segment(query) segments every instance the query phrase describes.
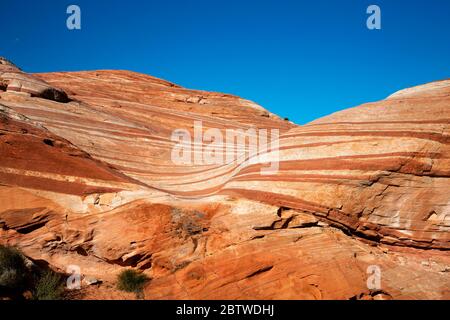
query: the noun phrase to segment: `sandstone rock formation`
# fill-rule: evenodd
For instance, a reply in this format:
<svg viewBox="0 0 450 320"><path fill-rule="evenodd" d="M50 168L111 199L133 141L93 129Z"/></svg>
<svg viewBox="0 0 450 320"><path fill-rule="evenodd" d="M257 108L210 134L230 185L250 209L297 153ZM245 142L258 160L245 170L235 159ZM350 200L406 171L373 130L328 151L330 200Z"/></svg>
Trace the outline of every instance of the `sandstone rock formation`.
<svg viewBox="0 0 450 320"><path fill-rule="evenodd" d="M43 81L29 74L23 72L8 60L0 57L0 90L7 91L17 92L33 96L40 97L60 102L68 102L68 98L65 92L59 89L50 86Z"/></svg>
<svg viewBox="0 0 450 320"><path fill-rule="evenodd" d="M28 75L5 61L0 67L0 144L0 242L19 246L29 257L47 261L56 268L66 271L67 265L78 265L85 277L103 281L98 287L85 287L77 297L87 299L131 298L114 290L115 276L125 268L138 268L152 278L145 289L146 299L450 299L450 188L450 80L441 81L401 91L384 100L339 112L303 126L297 126L270 113L254 103L234 96L186 89L163 80L127 71L96 71ZM204 129L279 129L280 168L274 175L262 175L260 169L266 164L252 162L249 156L227 164L193 164L175 165L171 159L172 131L181 128L194 134L194 121L201 121ZM368 270L374 266L382 272L381 288L368 288ZM29 95L15 94L14 78L23 82L20 91L27 92L28 85L38 87ZM65 100L42 94L44 86L66 94ZM268 150L265 159L273 159L274 150ZM193 148L194 155L202 150L203 144Z"/></svg>

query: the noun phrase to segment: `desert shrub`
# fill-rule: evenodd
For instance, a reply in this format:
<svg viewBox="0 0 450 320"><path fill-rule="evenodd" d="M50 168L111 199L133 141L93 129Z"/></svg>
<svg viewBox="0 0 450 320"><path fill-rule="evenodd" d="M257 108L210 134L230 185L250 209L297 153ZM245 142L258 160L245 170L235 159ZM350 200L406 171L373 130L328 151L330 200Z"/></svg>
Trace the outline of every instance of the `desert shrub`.
<svg viewBox="0 0 450 320"><path fill-rule="evenodd" d="M48 271L44 272L36 282L33 294L33 298L37 300L58 300L62 299L64 290L63 283L60 275L48 270Z"/></svg>
<svg viewBox="0 0 450 320"><path fill-rule="evenodd" d="M145 274L138 272L134 270L129 269L121 272L118 276L118 281L117 285L119 290L130 292L134 292L138 293L141 292L145 284L149 279Z"/></svg>
<svg viewBox="0 0 450 320"><path fill-rule="evenodd" d="M7 246L0 245L0 287L3 287L7 289L18 290L25 288L28 273L29 271L26 266L24 256L15 248Z"/></svg>

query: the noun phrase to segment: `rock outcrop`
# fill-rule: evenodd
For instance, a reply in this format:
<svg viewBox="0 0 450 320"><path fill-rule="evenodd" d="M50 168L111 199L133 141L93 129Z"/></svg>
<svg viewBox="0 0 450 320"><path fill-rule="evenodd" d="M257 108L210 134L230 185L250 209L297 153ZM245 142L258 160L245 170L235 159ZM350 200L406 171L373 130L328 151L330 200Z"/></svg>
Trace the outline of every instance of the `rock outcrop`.
<svg viewBox="0 0 450 320"><path fill-rule="evenodd" d="M43 81L29 74L24 73L16 66L6 59L0 57L0 90L5 91L22 93L23 94L61 102L69 102L67 95L63 90L50 86Z"/></svg>
<svg viewBox="0 0 450 320"><path fill-rule="evenodd" d="M29 79L67 94L67 99L49 99L38 90L30 96L11 93L12 76L1 69L0 102L0 242L19 246L26 254L63 270L70 265L78 265L86 278L101 279L101 285L83 288L78 298L124 298L112 288L117 273L124 268L139 268L152 279L145 289L145 298L153 299L449 299L450 241L450 81L442 81L401 91L384 100L339 112L303 126L297 126L274 115L254 103L231 95L190 90L160 79L127 71L100 71L28 75L4 62L0 68L11 68L19 79ZM175 144L170 137L175 130L182 129L195 136L194 122L201 122L203 131L214 128L224 133L226 129L279 129L279 171L269 175L261 174L261 168L275 158L276 150L268 149L261 161L252 161L251 153L227 164L188 163L175 165L170 156ZM380 289L367 285L372 268L380 270L382 278ZM207 141L193 147L193 155L202 153Z"/></svg>

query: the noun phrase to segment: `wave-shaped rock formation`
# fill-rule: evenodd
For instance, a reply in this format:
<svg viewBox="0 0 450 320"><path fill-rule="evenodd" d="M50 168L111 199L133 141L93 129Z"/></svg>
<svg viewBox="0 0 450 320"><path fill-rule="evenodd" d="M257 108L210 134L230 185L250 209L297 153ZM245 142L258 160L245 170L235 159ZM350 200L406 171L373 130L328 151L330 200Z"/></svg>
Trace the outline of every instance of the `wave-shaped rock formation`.
<svg viewBox="0 0 450 320"><path fill-rule="evenodd" d="M140 269L151 278L145 289L146 299L450 299L450 272L450 80L440 81L400 91L384 100L341 111L302 126L298 126L271 113L254 103L232 95L185 89L172 83L149 76L127 71L62 72L29 75L2 58L0 68L0 242L18 246L34 260L44 260L64 272L69 265L78 265L84 277L96 277L104 282L98 287L83 286L77 298L92 299L124 298L114 288L115 276L126 267ZM227 149L219 156L225 158L230 152L245 156L224 164L187 163L175 164L170 158L176 143L170 138L175 130L183 129L195 136L194 123L201 123L203 132L213 128L224 130L279 129L278 150L268 148L259 162L249 150ZM262 174L261 169L278 156L280 169L272 174ZM380 270L381 286L371 287L371 270ZM201 155L208 142L193 143L192 157Z"/></svg>

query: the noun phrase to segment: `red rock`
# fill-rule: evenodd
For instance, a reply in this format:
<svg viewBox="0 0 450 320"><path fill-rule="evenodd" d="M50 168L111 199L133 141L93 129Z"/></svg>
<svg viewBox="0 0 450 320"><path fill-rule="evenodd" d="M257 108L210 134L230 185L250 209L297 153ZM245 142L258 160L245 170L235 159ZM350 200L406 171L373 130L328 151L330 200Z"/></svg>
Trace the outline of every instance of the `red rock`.
<svg viewBox="0 0 450 320"><path fill-rule="evenodd" d="M102 71L29 75L15 69L17 81L29 80L68 93L68 102L62 103L38 94L30 96L0 92L0 242L17 245L32 258L45 260L62 271L69 265L79 265L84 277L101 279L103 284L85 289L73 298L93 299L133 298L116 291L114 284L117 274L125 268L139 268L152 279L144 290L146 299L450 299L449 257L447 251L450 247L450 178L449 130L450 81L437 82L398 92L385 100L342 111L303 126L297 126L270 113L252 102L230 95L185 89L167 81L127 71ZM170 160L174 142L169 138L175 129L183 128L193 133L193 121L202 121L203 127L221 129L275 128L280 130L280 170L274 175L261 175L261 165L244 160L228 165L175 164ZM381 273L381 289L368 288L368 266L379 266ZM0 71L0 77L9 89L12 80Z"/></svg>

